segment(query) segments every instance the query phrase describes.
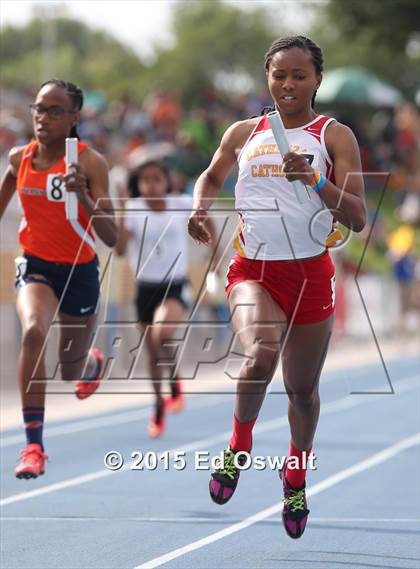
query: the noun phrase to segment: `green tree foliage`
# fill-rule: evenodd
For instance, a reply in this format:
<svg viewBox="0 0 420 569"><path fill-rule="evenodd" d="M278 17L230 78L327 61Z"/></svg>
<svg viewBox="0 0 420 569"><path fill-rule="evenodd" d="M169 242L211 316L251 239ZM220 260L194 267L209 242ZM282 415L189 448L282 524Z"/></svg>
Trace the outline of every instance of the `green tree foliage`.
<svg viewBox="0 0 420 569"><path fill-rule="evenodd" d="M410 33L419 31L420 13L420 5L418 0L354 0L350 1L336 0L330 0L327 8L327 12L345 36L349 39L359 34L367 35L372 43L385 44L397 51L404 51Z"/></svg>
<svg viewBox="0 0 420 569"><path fill-rule="evenodd" d="M369 69L398 87L409 97L413 95L418 85L418 69L420 57L411 57L407 54L406 47L411 35L419 29L418 24L420 20L420 5L418 0L332 0L319 8L318 20L311 33L324 49L327 69L343 66L362 66Z"/></svg>
<svg viewBox="0 0 420 569"><path fill-rule="evenodd" d="M54 60L53 73L56 77L60 77L80 84L87 89L102 90L112 96L117 96L128 90L136 91L136 78L140 77L144 68L136 54L103 31L94 31L79 21L59 18L46 23L38 19L32 20L27 26L20 28L9 26L3 28L0 34L0 48L1 52L0 75L2 81L17 84L27 84L35 87L45 80L43 45L45 41L46 25L50 26L50 32L52 36L52 56Z"/></svg>
<svg viewBox="0 0 420 569"><path fill-rule="evenodd" d="M191 103L202 96L203 91L214 85L218 73L223 72L229 76L242 75L260 84L264 82L263 56L273 38L265 11L261 9L242 11L236 6L217 0L182 0L174 5L173 22L173 48L156 48L156 58L152 65L144 65L136 54L103 31L93 30L77 20L61 18L46 22L36 19L23 28L7 26L0 31L1 53L0 73L2 81L36 86L45 79L42 45L45 40L46 26L51 26L54 38L54 75L79 83L86 89L101 90L109 96L117 96L127 92L134 100L141 100L154 89L161 88L177 93L185 104Z"/></svg>
<svg viewBox="0 0 420 569"><path fill-rule="evenodd" d="M265 80L263 61L264 54L273 39L273 35L265 11L259 8L245 12L230 4L226 4L219 0L204 0L194 2L183 0L175 7L173 23L174 47L157 51L158 58L154 67L156 82L177 92L187 101L193 101L209 87L214 85L217 73L224 72L230 75L246 75L260 85Z"/></svg>
<svg viewBox="0 0 420 569"><path fill-rule="evenodd" d="M157 46L155 50L156 58L152 64L145 65L134 52L103 31L93 30L77 20L61 18L49 22L55 39L54 60L54 74L79 83L86 89L101 90L111 98L127 93L135 100L141 100L156 88L163 88L177 93L186 106L202 98L202 93L223 78L229 91L237 78L252 80L256 87L265 85L263 62L264 54L273 39L286 33L278 23L282 8L280 2L266 9L255 4L255 9L241 10L238 5L225 3L221 0L181 0L174 5L172 29L173 45L165 48ZM318 7L318 19L313 29L304 32L319 42L324 49L327 70L335 67L360 65L371 70L400 88L409 96L413 95L418 84L418 57L408 57L406 50L407 41L420 21L418 0L331 0ZM47 23L35 19L23 28L3 27L0 33L0 77L3 82L36 86L45 78L42 47ZM302 4L302 22L307 14ZM301 27L288 33L302 33Z"/></svg>

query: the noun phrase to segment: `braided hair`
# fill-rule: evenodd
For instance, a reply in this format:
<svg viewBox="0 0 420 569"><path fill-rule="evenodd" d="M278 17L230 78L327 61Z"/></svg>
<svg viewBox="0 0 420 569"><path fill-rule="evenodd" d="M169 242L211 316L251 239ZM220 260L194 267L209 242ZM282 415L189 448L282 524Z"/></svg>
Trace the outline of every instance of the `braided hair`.
<svg viewBox="0 0 420 569"><path fill-rule="evenodd" d="M291 36L278 39L273 42L265 56L265 70L268 72L272 59L277 52L293 48L299 48L309 53L311 57L315 70L318 75L322 73L323 69L323 56L321 48L317 44L307 37L298 35L299 36ZM270 107L263 108L262 115L274 109ZM315 91L311 103L312 109L314 106L316 93Z"/></svg>
<svg viewBox="0 0 420 569"><path fill-rule="evenodd" d="M84 98L83 91L76 85L68 81L57 79L50 79L42 84L41 88L47 85L53 85L61 88L65 90L70 98L71 99L74 110L80 111L83 106ZM77 125L73 125L70 132L70 137L75 138L80 138L77 130Z"/></svg>

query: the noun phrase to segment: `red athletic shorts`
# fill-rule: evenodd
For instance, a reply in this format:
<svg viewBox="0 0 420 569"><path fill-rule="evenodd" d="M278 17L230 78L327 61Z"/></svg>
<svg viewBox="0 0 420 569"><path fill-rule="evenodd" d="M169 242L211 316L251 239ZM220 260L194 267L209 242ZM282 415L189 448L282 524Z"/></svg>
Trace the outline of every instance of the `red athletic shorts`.
<svg viewBox="0 0 420 569"><path fill-rule="evenodd" d="M314 258L289 261L269 261L248 259L236 254L232 261L227 274L226 292L228 297L235 284L250 280L259 282L269 293L286 314L288 322L296 324L306 324L319 322L327 318L334 312L335 298L335 280L334 267L328 251L320 256Z"/></svg>

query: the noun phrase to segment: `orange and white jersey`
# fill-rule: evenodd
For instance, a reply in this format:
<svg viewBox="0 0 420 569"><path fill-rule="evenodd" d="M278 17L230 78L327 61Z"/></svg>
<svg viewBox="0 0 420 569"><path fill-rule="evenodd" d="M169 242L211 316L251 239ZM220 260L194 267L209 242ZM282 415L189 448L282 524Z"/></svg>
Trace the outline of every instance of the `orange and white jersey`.
<svg viewBox="0 0 420 569"><path fill-rule="evenodd" d="M94 237L90 228L88 231L89 219L82 206L78 204L78 220L67 220L65 210L65 200L66 192L58 175L64 174L66 170L64 157L48 169L40 171L33 169L32 160L38 145L37 141L33 141L24 148L17 178L17 191L23 215L19 230L19 241L24 253L52 262L71 264L89 263L96 255ZM78 154L84 151L88 145L78 142Z"/></svg>
<svg viewBox="0 0 420 569"><path fill-rule="evenodd" d="M325 250L327 238L333 227L333 217L316 192L310 190L310 198L301 205L297 200L292 184L288 182L281 170L283 159L277 146L267 116L262 116L238 156L239 172L235 191L235 203L240 219L238 231L233 244L241 256L252 259L267 260L286 260L306 258L319 255ZM285 129L291 151L304 155L313 168L320 170L328 179L332 176L332 162L326 149L324 136L326 128L335 119L319 114L313 121L299 128Z"/></svg>

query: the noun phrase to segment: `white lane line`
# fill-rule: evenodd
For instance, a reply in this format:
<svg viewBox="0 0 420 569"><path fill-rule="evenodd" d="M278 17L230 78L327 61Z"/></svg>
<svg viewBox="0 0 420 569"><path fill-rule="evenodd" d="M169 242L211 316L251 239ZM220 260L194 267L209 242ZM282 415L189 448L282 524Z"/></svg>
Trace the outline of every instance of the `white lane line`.
<svg viewBox="0 0 420 569"><path fill-rule="evenodd" d="M45 438L67 435L94 429L129 423L141 419L148 418L150 413L150 404L140 406L136 409L132 409L119 413L78 420L78 419L66 421L57 425L44 428L44 434ZM201 402L195 403L196 400L201 399L200 395L208 395L204 393L188 397L188 410L201 408L216 405L226 400L225 396L216 398L213 394L209 394L213 398L211 402ZM3 436L7 431L0 432L0 449L22 443L26 441L24 433L20 433L12 435ZM336 373L324 382L327 383L338 378ZM234 395L234 392L226 391L226 395Z"/></svg>
<svg viewBox="0 0 420 569"><path fill-rule="evenodd" d="M108 517L84 516L46 516L42 517L18 516L12 516L0 517L1 521L19 521L40 522L45 521L49 522L53 521L66 522L108 522L112 521L127 522L162 523L205 523L225 525L229 523L236 523L242 520L238 518L228 518L200 517L189 516L181 517L118 517L112 516ZM391 523L399 523L420 524L420 518L345 518L311 517L308 524L319 523L358 523L362 524ZM281 526L281 520L266 520L258 522L262 524L267 523L277 523Z"/></svg>
<svg viewBox="0 0 420 569"><path fill-rule="evenodd" d="M141 408L120 413L113 415L107 415L89 419L62 424L45 429L44 433L46 438L72 434L98 428L124 424L136 421L144 418L148 418L150 414L150 405L145 408ZM223 398L219 397L215 398L212 394L211 402L209 399L204 400L194 397L193 401L189 400L188 406L188 410L193 410L212 406L220 404ZM0 448L8 447L17 444L23 443L26 441L24 434L5 436L1 438Z"/></svg>
<svg viewBox="0 0 420 569"><path fill-rule="evenodd" d="M0 506L5 506L9 504L27 500L42 495L54 492L103 478L112 474L116 474L117 473L103 469L87 474L69 479L32 490L12 495L0 501Z"/></svg>
<svg viewBox="0 0 420 569"><path fill-rule="evenodd" d="M135 567L134 569L153 569L191 552L199 549L235 533L247 528L280 512L283 507L283 503L274 505L246 518L240 522L234 524L229 527L209 535L201 539L167 553ZM308 489L307 494L308 497L318 494L351 477L386 461L398 454L420 444L420 432L419 432L392 445L364 460L348 468L342 470L328 477L322 481Z"/></svg>
<svg viewBox="0 0 420 569"><path fill-rule="evenodd" d="M137 410L135 409L115 414L103 415L103 416L79 420L70 420L64 424L60 423L55 426L48 427L44 429L44 435L48 438L72 434L98 428L108 427L107 426L124 424L148 417L150 405L141 405ZM13 435L3 436L6 431L0 432L0 448L4 448L25 442L25 435L21 433ZM187 400L194 400L187 409L197 409L218 404L225 401L225 396L219 397L211 402L201 403L194 404L195 399L201 399L200 395L205 394L197 394ZM321 385L323 385L343 379L341 375L346 372L346 368L332 372L327 372L321 381ZM362 376L366 371L364 367L360 368L349 368L352 378ZM271 386L277 381L283 382L281 378L276 378L270 384ZM227 390L226 395L234 395L234 393Z"/></svg>
<svg viewBox="0 0 420 569"><path fill-rule="evenodd" d="M150 412L148 409L138 409L140 410L126 412L113 415L72 422L54 427L44 429L44 436L48 438L58 436L76 433L92 429L128 423L149 416ZM25 436L21 434L3 437L1 441L1 448L7 447L25 442Z"/></svg>
<svg viewBox="0 0 420 569"><path fill-rule="evenodd" d="M0 500L0 506L5 506L10 504L27 500L39 496L51 493L75 486L130 470L130 465L126 464L123 468L118 471L112 471L105 469L101 469L90 473L38 488L33 490L12 495ZM198 450L202 450L220 443L227 443L231 435L231 430L224 433L211 437L194 441L189 444L162 451L162 454L166 452L173 454L177 452L190 452ZM330 402L323 405L321 409L322 416L355 407L372 401L371 396L362 398L359 394L359 396L347 396ZM254 429L254 433L260 433L283 427L288 426L288 415L282 417L257 424ZM418 386L417 376L412 376L398 382L398 393L402 393L417 388Z"/></svg>

